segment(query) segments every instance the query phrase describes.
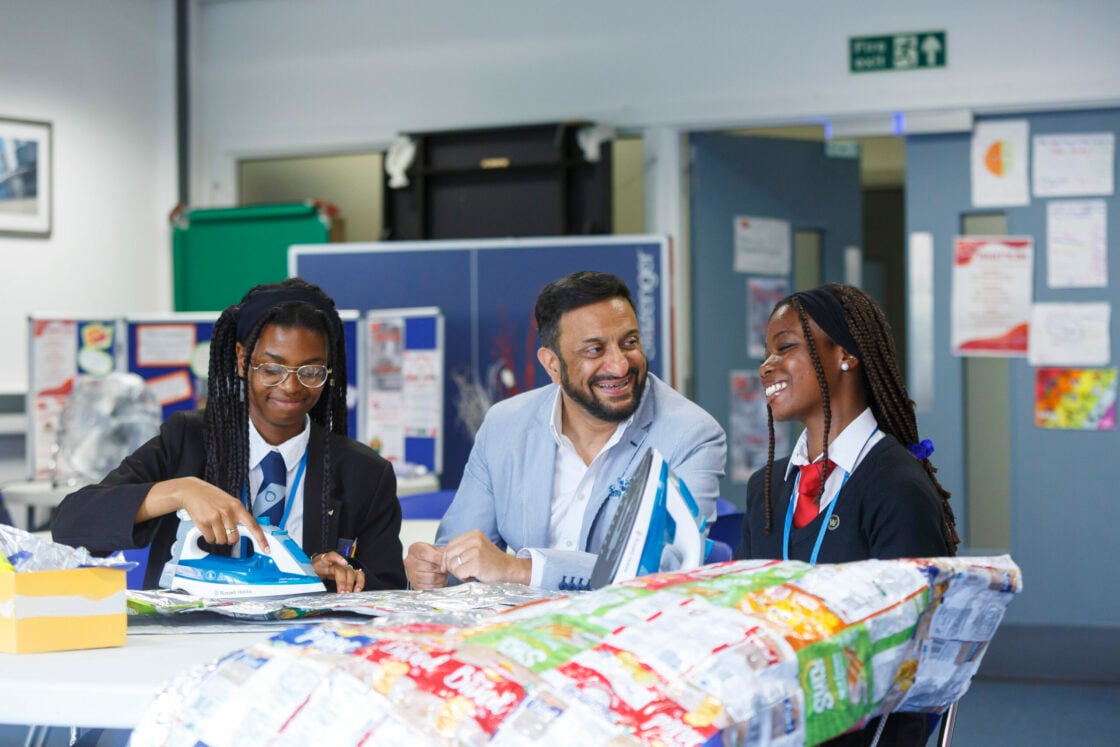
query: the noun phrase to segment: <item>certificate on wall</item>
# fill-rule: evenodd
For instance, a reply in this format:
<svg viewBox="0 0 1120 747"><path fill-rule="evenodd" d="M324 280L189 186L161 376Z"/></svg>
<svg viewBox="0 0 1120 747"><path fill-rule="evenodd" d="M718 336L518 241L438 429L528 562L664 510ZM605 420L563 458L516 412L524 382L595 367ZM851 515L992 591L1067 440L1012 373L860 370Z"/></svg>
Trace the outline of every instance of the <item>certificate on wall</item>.
<svg viewBox="0 0 1120 747"><path fill-rule="evenodd" d="M1009 237L989 237L965 236L955 238L952 280L952 310L951 343L954 354L964 356L1026 356L1028 348L1028 333L1031 308L1033 273L1033 239L1027 236Z"/></svg>

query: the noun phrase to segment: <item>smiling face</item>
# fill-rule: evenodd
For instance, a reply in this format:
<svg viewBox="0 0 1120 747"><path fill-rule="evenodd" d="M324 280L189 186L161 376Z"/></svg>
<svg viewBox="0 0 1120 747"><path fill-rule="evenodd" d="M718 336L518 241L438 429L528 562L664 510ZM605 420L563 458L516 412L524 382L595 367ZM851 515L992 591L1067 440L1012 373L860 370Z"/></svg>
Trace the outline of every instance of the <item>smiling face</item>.
<svg viewBox="0 0 1120 747"><path fill-rule="evenodd" d="M764 359L759 370L767 402L775 420L781 422L798 421L807 425L823 422L823 400L820 386L797 310L789 303L776 308L770 319L767 327ZM844 351L829 338L811 319L809 325L831 391L835 390L835 380Z"/></svg>
<svg viewBox="0 0 1120 747"><path fill-rule="evenodd" d="M264 386L252 369L245 371L243 367L244 347L237 342L237 354L240 374L246 377L249 416L265 441L273 445L277 445L300 433L304 427L305 417L318 401L326 387L306 388L291 371L279 386ZM329 365L327 339L322 333L302 327L284 327L267 323L262 329L251 357L251 365L275 363L291 367L313 364Z"/></svg>
<svg viewBox="0 0 1120 747"><path fill-rule="evenodd" d="M624 298L612 298L568 311L560 318L557 351L541 347L538 357L554 381L561 386L566 400L598 420L613 423L623 422L637 410L645 384L648 366L641 343L636 315L630 304Z"/></svg>

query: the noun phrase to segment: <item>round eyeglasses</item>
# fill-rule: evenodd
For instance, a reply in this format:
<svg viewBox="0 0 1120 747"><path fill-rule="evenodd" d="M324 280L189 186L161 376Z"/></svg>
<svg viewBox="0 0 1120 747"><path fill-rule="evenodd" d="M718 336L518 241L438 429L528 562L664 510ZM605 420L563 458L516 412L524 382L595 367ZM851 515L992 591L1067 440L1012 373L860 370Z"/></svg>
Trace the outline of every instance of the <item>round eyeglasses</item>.
<svg viewBox="0 0 1120 747"><path fill-rule="evenodd" d="M301 384L308 388L319 388L325 384L332 370L326 366L315 364L292 367L274 363L264 363L250 366L252 370L256 372L258 381L264 386L273 387L281 385L290 373L294 373Z"/></svg>

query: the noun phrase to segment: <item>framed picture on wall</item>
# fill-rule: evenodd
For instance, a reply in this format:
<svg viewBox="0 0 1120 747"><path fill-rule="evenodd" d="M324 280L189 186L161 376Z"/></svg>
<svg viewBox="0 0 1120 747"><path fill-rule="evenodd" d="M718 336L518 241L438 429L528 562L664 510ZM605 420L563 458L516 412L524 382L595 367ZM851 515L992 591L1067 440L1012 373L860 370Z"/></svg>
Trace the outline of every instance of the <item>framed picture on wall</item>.
<svg viewBox="0 0 1120 747"><path fill-rule="evenodd" d="M16 235L34 237L48 237L51 231L52 171L51 123L47 122L0 118L0 235Z"/></svg>

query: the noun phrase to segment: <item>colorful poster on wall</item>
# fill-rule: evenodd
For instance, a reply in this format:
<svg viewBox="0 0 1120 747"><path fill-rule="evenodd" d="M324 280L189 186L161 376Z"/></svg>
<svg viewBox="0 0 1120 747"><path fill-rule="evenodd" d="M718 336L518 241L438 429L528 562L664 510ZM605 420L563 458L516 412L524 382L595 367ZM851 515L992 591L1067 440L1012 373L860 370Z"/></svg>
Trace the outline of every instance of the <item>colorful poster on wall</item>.
<svg viewBox="0 0 1120 747"><path fill-rule="evenodd" d="M1105 200L1055 200L1047 203L1047 249L1048 285L1053 288L1066 287L1106 287L1108 279L1107 264L1107 212Z"/></svg>
<svg viewBox="0 0 1120 747"><path fill-rule="evenodd" d="M766 404L760 377L756 372L744 371L731 371L730 376L730 427L729 440L730 476L733 482L745 483L755 470L766 465L768 457L769 439ZM775 454L787 454L787 426L775 424Z"/></svg>
<svg viewBox="0 0 1120 747"><path fill-rule="evenodd" d="M747 356L761 360L764 356L766 330L770 314L775 304L789 294L789 282L787 278L750 278L747 283Z"/></svg>
<svg viewBox="0 0 1120 747"><path fill-rule="evenodd" d="M1114 132L1037 135L1033 138L1033 190L1036 197L1054 197L1092 195L1112 195L1114 191Z"/></svg>
<svg viewBox="0 0 1120 747"><path fill-rule="evenodd" d="M1028 178L1027 180L1029 150L1028 139L1029 129L1027 120L1003 120L978 123L974 130L971 147L971 180L973 205L979 207L1029 205Z"/></svg>
<svg viewBox="0 0 1120 747"><path fill-rule="evenodd" d="M787 275L791 272L792 262L792 231L789 221L770 218L735 216L734 221L734 271L742 273L753 273L771 275Z"/></svg>
<svg viewBox="0 0 1120 747"><path fill-rule="evenodd" d="M1028 236L1006 237L963 236L955 238L951 296L952 304L951 345L954 354L964 356L1026 356L1028 348L1028 333L1031 310L1033 271L1033 239Z"/></svg>
<svg viewBox="0 0 1120 747"><path fill-rule="evenodd" d="M1035 425L1040 428L1097 431L1114 429L1116 423L1117 369L1087 369L1041 368L1036 371Z"/></svg>

